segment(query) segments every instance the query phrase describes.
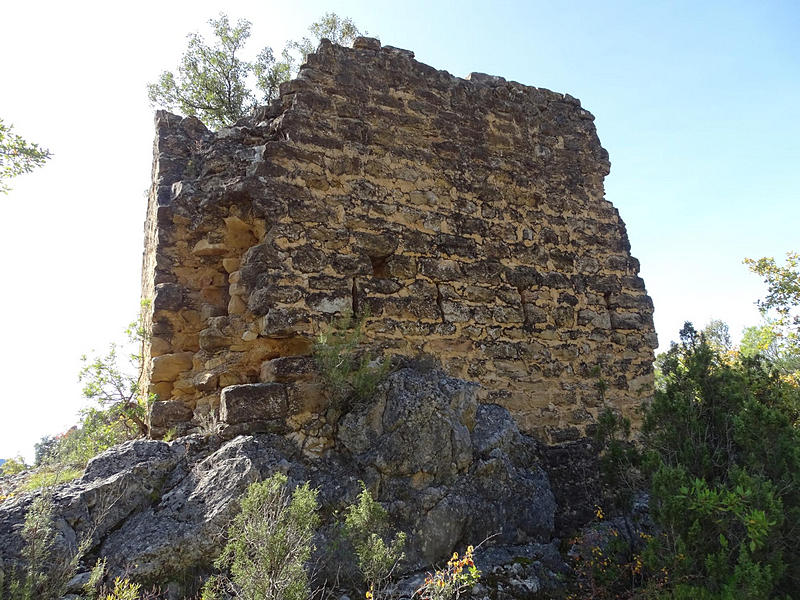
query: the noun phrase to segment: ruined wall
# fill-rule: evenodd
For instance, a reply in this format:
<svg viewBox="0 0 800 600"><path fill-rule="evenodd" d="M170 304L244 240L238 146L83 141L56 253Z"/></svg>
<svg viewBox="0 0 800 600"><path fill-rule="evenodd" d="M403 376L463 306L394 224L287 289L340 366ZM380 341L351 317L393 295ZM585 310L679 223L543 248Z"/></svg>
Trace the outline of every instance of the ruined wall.
<svg viewBox="0 0 800 600"><path fill-rule="evenodd" d="M427 353L438 357L451 374L482 384L482 400L507 406L522 429L552 442L579 437L607 402L637 421L636 407L652 393L654 335L651 305L618 212L604 197L603 180L609 171L608 157L597 137L592 116L572 97L476 73L464 80L415 61L412 53L360 37L352 50L324 42L295 80L282 86L281 99L234 126L212 134L196 119L158 113L154 176L146 226L143 296L153 300L145 320L151 337L146 345L144 384L160 398L151 418L155 435L219 406L221 389L238 383L281 382L278 413L300 428L324 412L324 399L309 372L307 355L319 326L337 314L369 311L366 337L388 355ZM608 384L603 395L597 386L599 377Z"/></svg>

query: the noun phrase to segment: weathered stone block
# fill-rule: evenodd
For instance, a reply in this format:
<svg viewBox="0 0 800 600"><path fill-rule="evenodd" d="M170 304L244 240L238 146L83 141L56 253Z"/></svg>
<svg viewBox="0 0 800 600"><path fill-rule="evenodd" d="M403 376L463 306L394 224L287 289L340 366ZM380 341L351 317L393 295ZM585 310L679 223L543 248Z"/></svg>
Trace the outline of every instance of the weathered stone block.
<svg viewBox="0 0 800 600"><path fill-rule="evenodd" d="M150 415L150 426L154 428L169 428L177 424L185 422L191 419L193 415L192 409L179 401L157 401L152 404Z"/></svg>
<svg viewBox="0 0 800 600"><path fill-rule="evenodd" d="M194 353L190 352L179 352L181 353L165 354L152 358L152 368L149 379L153 382L165 382L174 381L180 373L191 369L193 361Z"/></svg>
<svg viewBox="0 0 800 600"><path fill-rule="evenodd" d="M436 281L451 281L460 279L462 275L462 271L458 262L452 260L442 259L426 259L419 259L418 265L420 273Z"/></svg>
<svg viewBox="0 0 800 600"><path fill-rule="evenodd" d="M154 310L161 310L178 311L183 305L183 295L181 287L175 283L160 283L155 286L155 294L153 300L153 304Z"/></svg>
<svg viewBox="0 0 800 600"><path fill-rule="evenodd" d="M624 313L612 312L610 316L611 320L611 325L613 329L638 329L641 327L642 323L640 315L636 313Z"/></svg>
<svg viewBox="0 0 800 600"><path fill-rule="evenodd" d="M312 356L289 356L272 359L262 363L260 371L260 381L265 383L274 382L284 383L309 380L313 378L317 371L316 364Z"/></svg>
<svg viewBox="0 0 800 600"><path fill-rule="evenodd" d="M288 409L286 387L279 383L259 383L257 384L244 384L225 387L221 392L220 409L220 420L226 424L233 425L255 421L267 421L285 418Z"/></svg>
<svg viewBox="0 0 800 600"><path fill-rule="evenodd" d="M259 332L262 335L268 337L288 337L296 334L310 331L311 323L310 315L306 311L298 309L271 308L267 314L258 320Z"/></svg>

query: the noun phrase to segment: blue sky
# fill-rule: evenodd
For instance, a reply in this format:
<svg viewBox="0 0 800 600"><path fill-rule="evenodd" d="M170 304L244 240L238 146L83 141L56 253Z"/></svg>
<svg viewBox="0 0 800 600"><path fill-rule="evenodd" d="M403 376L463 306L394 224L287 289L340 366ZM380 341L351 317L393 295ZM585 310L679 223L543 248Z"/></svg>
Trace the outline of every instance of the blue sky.
<svg viewBox="0 0 800 600"><path fill-rule="evenodd" d="M18 133L50 147L56 156L45 168L15 181L12 193L0 198L4 225L0 243L6 274L0 308L6 318L0 363L4 384L3 417L0 421L0 457L26 452L40 436L66 430L82 402L76 378L81 354L116 341L137 310L146 188L149 182L153 127L145 87L162 69L174 68L190 31L203 31L206 20L222 11L253 21L252 56L266 43L279 50L287 38L298 38L312 21L331 9L392 45L414 50L419 60L461 76L477 70L576 96L595 115L600 139L611 155L612 171L606 182L607 198L619 208L656 309L656 326L664 349L686 319L701 325L714 317L729 321L734 337L760 317L752 304L764 291L760 281L742 265L742 259L800 250L800 117L800 2L360 2L254 2L209 0L123 3L48 0L35 3L0 3L2 73L0 117L15 125Z"/></svg>

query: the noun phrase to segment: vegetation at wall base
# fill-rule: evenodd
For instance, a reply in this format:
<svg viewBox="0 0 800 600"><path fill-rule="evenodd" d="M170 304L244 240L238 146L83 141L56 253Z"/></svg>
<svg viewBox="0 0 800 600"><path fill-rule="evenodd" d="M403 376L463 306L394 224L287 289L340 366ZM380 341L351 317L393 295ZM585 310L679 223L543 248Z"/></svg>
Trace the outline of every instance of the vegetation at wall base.
<svg viewBox="0 0 800 600"><path fill-rule="evenodd" d="M474 562L474 546L468 546L462 557L456 552L452 556L444 568L437 570L426 577L421 587L416 590L415 595L422 600L455 600L462 597L478 583L481 575Z"/></svg>
<svg viewBox="0 0 800 600"><path fill-rule="evenodd" d="M641 467L649 493L649 510L656 530L631 566L643 577L633 590L629 585L608 588L608 594L624 592L643 599L658 590L658 598L723 600L730 599L791 598L800 587L800 545L795 528L800 519L800 388L762 356L748 356L717 349L688 323L680 333L680 342L659 358L662 379L653 402L646 410L641 447L623 452L624 426L615 425L612 413L601 418L610 434L604 440L603 472L608 482L625 483L626 469ZM617 552L613 560L621 564L623 553Z"/></svg>
<svg viewBox="0 0 800 600"><path fill-rule="evenodd" d="M203 591L203 599L231 596L244 600L305 600L309 594L308 576L305 567L313 549L312 538L319 521L317 513L317 492L306 483L289 492L286 476L280 472L263 481L251 484L241 500L241 511L234 519L228 533L228 541L215 565L223 574L209 580Z"/></svg>
<svg viewBox="0 0 800 600"><path fill-rule="evenodd" d="M362 483L362 491L355 502L346 509L342 531L345 543L345 552L346 564L356 564L361 578L360 584L364 586L367 597L376 600L385 597L386 589L397 567L404 557L403 549L407 536L402 532L398 532L392 537L390 531L387 512L379 503L374 500L371 494ZM351 555L347 556L349 550Z"/></svg>
<svg viewBox="0 0 800 600"><path fill-rule="evenodd" d="M359 317L348 315L336 320L319 334L313 348L313 355L324 385L334 408L343 412L353 402L365 401L371 397L378 385L387 376L391 363L385 358L379 360L361 346L363 330L368 314L364 313Z"/></svg>

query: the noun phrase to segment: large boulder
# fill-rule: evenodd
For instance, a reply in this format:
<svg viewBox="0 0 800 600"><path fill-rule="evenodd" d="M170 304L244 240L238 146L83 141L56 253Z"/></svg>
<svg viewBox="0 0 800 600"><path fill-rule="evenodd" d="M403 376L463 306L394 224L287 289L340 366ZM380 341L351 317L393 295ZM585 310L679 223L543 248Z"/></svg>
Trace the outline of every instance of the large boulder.
<svg viewBox="0 0 800 600"><path fill-rule="evenodd" d="M352 454L353 461L410 534L410 557L429 564L450 554L456 547L477 543L491 535L496 542L517 544L550 539L554 525L555 503L546 474L537 464L535 440L521 434L507 410L497 405L478 405L477 386L451 377L436 369L425 372L410 367L393 372L380 387L373 401L357 408L340 421L338 437L345 449Z"/></svg>

